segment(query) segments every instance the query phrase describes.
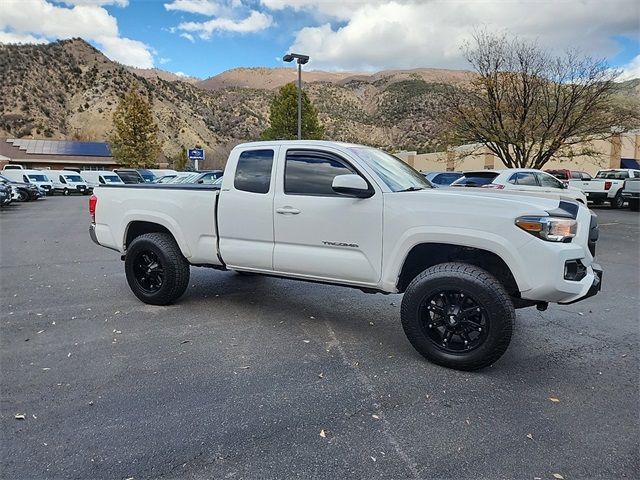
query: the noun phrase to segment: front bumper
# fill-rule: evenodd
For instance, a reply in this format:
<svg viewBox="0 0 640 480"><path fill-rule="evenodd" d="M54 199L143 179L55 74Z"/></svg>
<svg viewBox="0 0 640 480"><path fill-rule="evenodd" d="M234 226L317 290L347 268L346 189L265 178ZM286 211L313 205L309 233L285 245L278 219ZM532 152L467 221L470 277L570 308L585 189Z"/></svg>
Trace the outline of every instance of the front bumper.
<svg viewBox="0 0 640 480"><path fill-rule="evenodd" d="M623 191L622 194L623 197L628 200L631 199L640 199L640 192L629 192Z"/></svg>
<svg viewBox="0 0 640 480"><path fill-rule="evenodd" d="M572 304L594 296L601 290L602 286L603 271L599 264L593 263L590 265L594 275L592 283L589 289L586 294L578 298L568 302L559 302L559 304L566 305Z"/></svg>

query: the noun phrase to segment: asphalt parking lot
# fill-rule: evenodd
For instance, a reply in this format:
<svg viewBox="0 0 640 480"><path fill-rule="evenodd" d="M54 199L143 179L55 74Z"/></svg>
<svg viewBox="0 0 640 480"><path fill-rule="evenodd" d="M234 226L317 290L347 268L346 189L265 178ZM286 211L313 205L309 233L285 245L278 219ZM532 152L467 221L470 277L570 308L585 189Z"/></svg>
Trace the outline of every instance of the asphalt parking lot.
<svg viewBox="0 0 640 480"><path fill-rule="evenodd" d="M367 295L350 289L193 268L189 291L175 306L155 307L142 304L130 293L118 253L93 245L88 236L87 197L53 197L35 203L15 204L0 212L1 338L1 477L14 479L273 478L551 478L636 478L640 469L639 448L639 214L624 210L597 209L602 230L597 259L605 270L604 289L598 296L570 306L553 305L546 311L520 310L510 349L494 367L470 374L433 366L416 353L405 338L399 319L401 296Z"/></svg>

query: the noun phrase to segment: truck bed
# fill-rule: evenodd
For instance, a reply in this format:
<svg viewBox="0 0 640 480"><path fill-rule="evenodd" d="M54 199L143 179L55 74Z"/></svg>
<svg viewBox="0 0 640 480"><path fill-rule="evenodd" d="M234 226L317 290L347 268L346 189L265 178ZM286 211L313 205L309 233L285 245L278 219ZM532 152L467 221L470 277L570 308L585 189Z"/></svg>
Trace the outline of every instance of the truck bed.
<svg viewBox="0 0 640 480"><path fill-rule="evenodd" d="M144 223L149 222L162 225L174 236L183 254L192 265L222 265L217 253L217 228L215 218L215 212L220 186L197 184L139 184L98 186L100 200L96 206L96 217L95 234L100 244L118 251L124 254L128 231L135 229L145 229ZM184 212L187 204L189 212Z"/></svg>

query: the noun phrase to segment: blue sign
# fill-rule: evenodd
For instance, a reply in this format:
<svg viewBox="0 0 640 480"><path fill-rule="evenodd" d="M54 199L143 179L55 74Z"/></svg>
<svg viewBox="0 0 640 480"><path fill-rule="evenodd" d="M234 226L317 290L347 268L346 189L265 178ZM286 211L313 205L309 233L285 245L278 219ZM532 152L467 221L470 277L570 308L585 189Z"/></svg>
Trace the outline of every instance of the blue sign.
<svg viewBox="0 0 640 480"><path fill-rule="evenodd" d="M188 158L191 160L203 160L204 158L204 150L202 149L188 149Z"/></svg>

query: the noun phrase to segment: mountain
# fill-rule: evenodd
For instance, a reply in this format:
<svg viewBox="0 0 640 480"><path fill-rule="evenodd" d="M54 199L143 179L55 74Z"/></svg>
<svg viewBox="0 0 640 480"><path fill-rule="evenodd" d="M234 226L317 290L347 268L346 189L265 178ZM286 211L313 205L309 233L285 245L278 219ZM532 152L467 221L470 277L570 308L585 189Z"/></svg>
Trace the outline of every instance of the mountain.
<svg viewBox="0 0 640 480"><path fill-rule="evenodd" d="M407 70L388 70L375 73L308 71L303 71L303 80L304 84L313 83L330 83L343 86L353 82L359 82L373 84L383 79L388 84L406 80L420 79L428 83L460 83L468 80L471 73L466 71L422 68ZM196 83L198 87L207 90L216 90L233 87L274 90L288 83L297 82L297 70L290 68L236 68Z"/></svg>
<svg viewBox="0 0 640 480"><path fill-rule="evenodd" d="M207 152L207 167L222 166L230 149L239 142L257 139L268 124L269 104L278 87L297 79L295 68L237 68L204 80L183 77L157 69L137 69L124 66L110 60L81 38L40 45L0 45L0 137L21 137L96 140L107 140L112 130L112 115L120 99L132 84L138 84L151 103L154 117L159 127L163 153L171 158L187 147L202 145ZM435 148L443 114L441 95L446 85L467 82L471 75L469 71L426 69L391 70L374 73L303 71L304 88L317 108L328 139L365 143L393 150L400 149L430 151ZM639 79L619 84L621 102L638 97Z"/></svg>

